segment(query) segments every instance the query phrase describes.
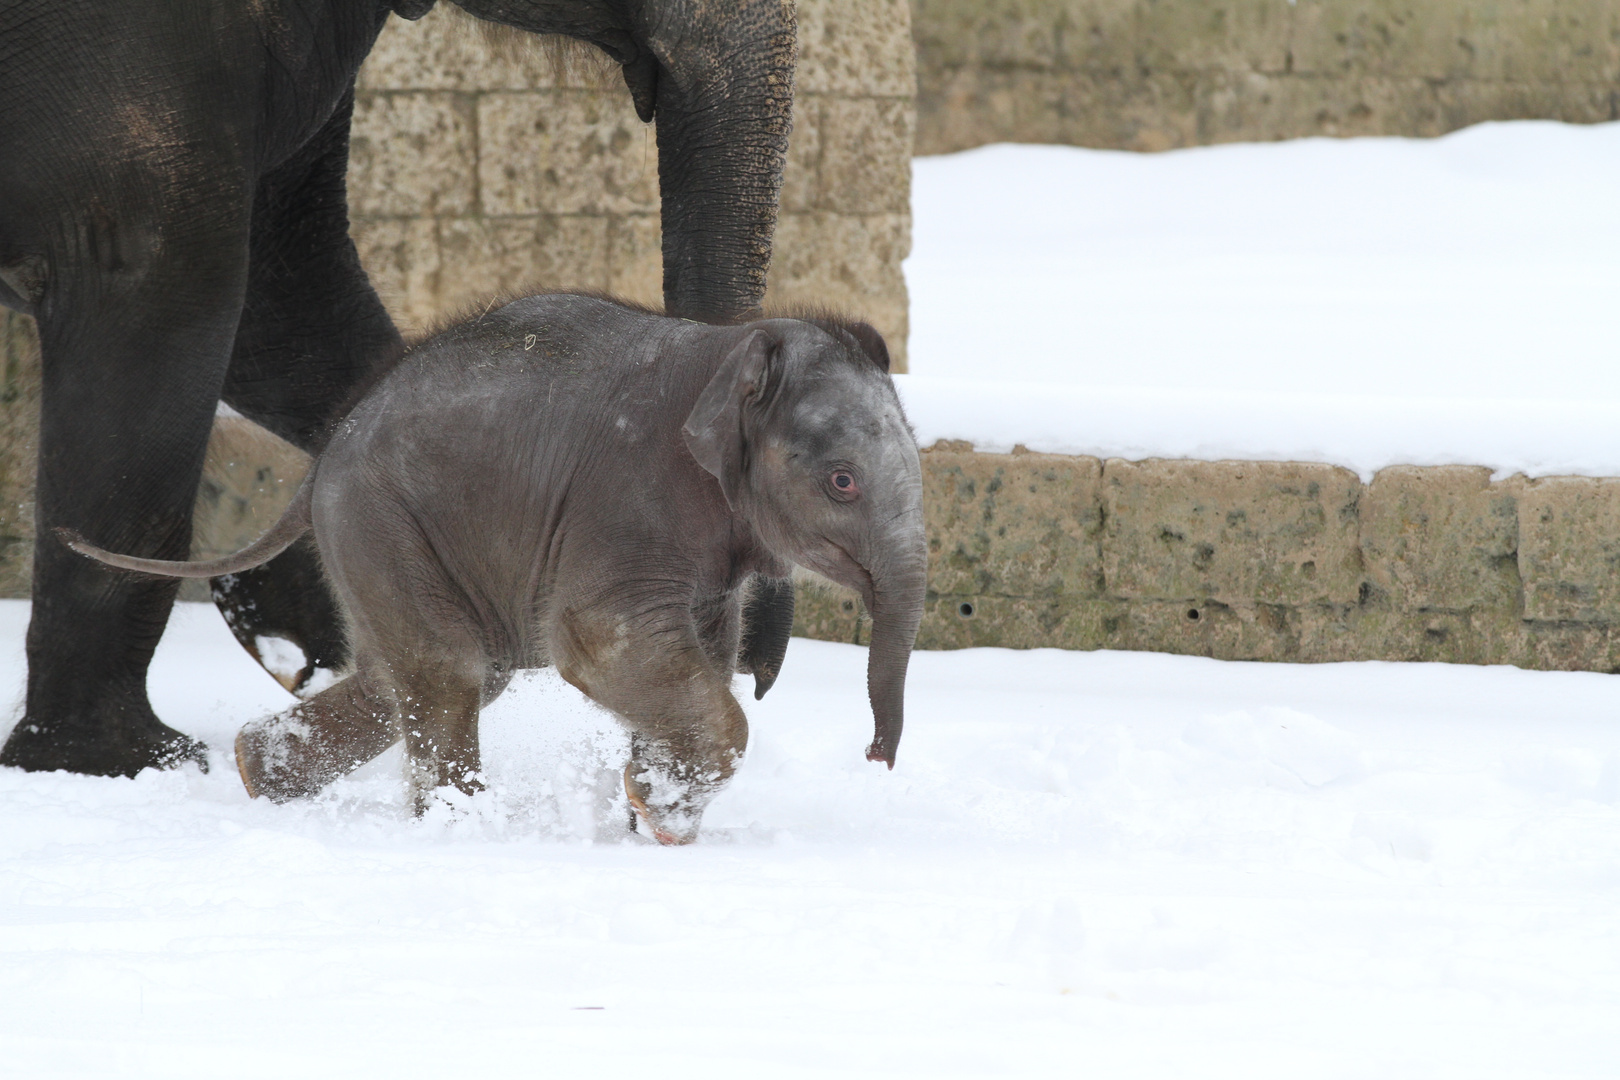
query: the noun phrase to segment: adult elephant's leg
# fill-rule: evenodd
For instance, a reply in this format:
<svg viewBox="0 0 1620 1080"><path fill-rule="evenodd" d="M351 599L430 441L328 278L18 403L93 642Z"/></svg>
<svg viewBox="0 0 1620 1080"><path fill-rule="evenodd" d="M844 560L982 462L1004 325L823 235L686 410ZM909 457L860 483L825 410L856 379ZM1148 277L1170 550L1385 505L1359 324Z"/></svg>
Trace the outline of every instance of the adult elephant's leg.
<svg viewBox="0 0 1620 1080"><path fill-rule="evenodd" d="M792 630L795 607L795 597L791 578L756 575L744 606L742 639L738 655L738 670L753 674L755 682L755 699L760 700L771 688L779 675Z"/></svg>
<svg viewBox="0 0 1620 1080"><path fill-rule="evenodd" d="M71 248L57 258L58 282L38 310L43 376L31 619L26 640L28 671L25 712L0 751L0 765L123 776L193 758L205 764L202 745L158 721L146 697L146 670L170 612L178 582L110 570L67 549L52 530L65 525L112 550L172 560L188 557L192 507L223 370L236 325L245 281L246 232L227 221L191 221L175 228L126 224L112 210L89 221L86 255L74 264Z"/></svg>
<svg viewBox="0 0 1620 1080"><path fill-rule="evenodd" d="M352 94L310 145L260 182L254 205L248 292L224 390L224 400L244 415L305 450L314 450L331 415L377 365L397 354L401 339L365 274L348 231L345 182ZM304 541L262 567L212 582L213 597L240 643L291 690L319 689L319 674L346 668L351 656L334 599L321 574L312 544ZM288 664L288 642L303 656Z"/></svg>

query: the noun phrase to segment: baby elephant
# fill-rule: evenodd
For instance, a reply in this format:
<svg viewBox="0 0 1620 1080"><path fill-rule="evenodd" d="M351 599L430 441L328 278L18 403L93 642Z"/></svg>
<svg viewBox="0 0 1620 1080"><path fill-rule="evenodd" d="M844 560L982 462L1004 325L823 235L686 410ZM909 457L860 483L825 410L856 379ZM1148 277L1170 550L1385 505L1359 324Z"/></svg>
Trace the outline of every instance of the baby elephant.
<svg viewBox="0 0 1620 1080"><path fill-rule="evenodd" d="M445 331L408 351L335 427L286 513L261 539L235 555L206 562L167 562L110 554L67 532L74 549L116 567L173 577L213 577L259 566L311 530L347 619L356 661L352 674L280 715L243 728L235 747L248 792L278 800L310 794L404 738L410 789L419 812L438 785L479 788L478 715L518 669L554 664L567 681L621 718L633 736L624 782L634 810L662 843L694 840L704 808L735 770L747 743L747 721L729 687L741 659L765 692L781 661L791 620L789 573L797 563L860 592L873 619L867 680L876 733L866 757L892 765L901 730L905 672L924 604L926 553L918 451L888 374L887 348L873 328L825 319L772 319L739 326L705 326L578 294L528 297ZM744 587L758 574L771 594L760 626L743 626Z"/></svg>

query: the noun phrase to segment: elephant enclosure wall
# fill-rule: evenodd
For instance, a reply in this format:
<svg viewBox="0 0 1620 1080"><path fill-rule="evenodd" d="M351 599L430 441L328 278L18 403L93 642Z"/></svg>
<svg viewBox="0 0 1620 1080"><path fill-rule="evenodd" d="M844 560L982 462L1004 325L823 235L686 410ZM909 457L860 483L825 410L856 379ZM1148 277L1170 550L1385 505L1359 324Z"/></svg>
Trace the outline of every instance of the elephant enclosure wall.
<svg viewBox="0 0 1620 1080"><path fill-rule="evenodd" d="M558 62L556 51L490 43L478 22L442 3L418 23L392 19L360 74L349 175L353 231L368 272L400 325L419 328L499 293L540 288L601 290L651 304L662 304L657 159L653 128L637 119L618 69L582 49ZM767 305L828 305L867 318L885 334L903 371L908 306L900 264L910 250L910 176L916 77L906 0L799 0L799 53L792 133Z"/></svg>
<svg viewBox="0 0 1620 1080"><path fill-rule="evenodd" d="M1309 463L1104 460L1028 453L978 454L964 444L940 444L923 454L930 557L928 601L919 648L999 647L1150 650L1230 659L1316 662L1362 660L1441 661L1566 670L1620 671L1620 480L1573 477L1491 479L1490 469L1463 466L1387 468L1366 485L1345 468ZM855 596L805 580L794 632L829 640L864 641L869 628Z"/></svg>
<svg viewBox="0 0 1620 1080"><path fill-rule="evenodd" d="M942 153L1002 141L1143 150L1321 135L1437 135L1488 119L1542 118L1584 123L1620 117L1620 4L1613 0L914 0L914 30L918 53L918 154Z"/></svg>

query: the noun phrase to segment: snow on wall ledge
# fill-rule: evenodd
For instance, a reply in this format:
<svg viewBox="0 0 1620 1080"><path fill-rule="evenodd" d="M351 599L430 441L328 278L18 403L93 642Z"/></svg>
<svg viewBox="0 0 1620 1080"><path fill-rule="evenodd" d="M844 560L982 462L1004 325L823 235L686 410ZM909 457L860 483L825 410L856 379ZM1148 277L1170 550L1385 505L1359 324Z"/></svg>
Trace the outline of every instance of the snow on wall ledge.
<svg viewBox="0 0 1620 1080"><path fill-rule="evenodd" d="M1092 386L899 375L894 380L921 446L944 440L969 443L982 452L1008 453L1017 445L1038 452L1101 457L1318 462L1348 467L1368 483L1378 471L1392 465L1487 465L1498 479L1517 474L1537 477L1557 475L1620 476L1620 442L1609 435L1620 428L1620 401L1600 397L1588 400L1517 398L1425 397L1211 390L1207 388Z"/></svg>
<svg viewBox="0 0 1620 1080"><path fill-rule="evenodd" d="M1441 661L1563 670L1620 671L1620 479L1571 476L1493 478L1485 466L1390 466L1365 482L1349 469L1324 463L1101 458L1014 451L1008 455L977 452L968 443L945 441L923 454L930 555L928 606L917 644L932 649L982 646L1149 650L1233 659L1315 662L1360 660ZM863 642L869 626L854 597L808 581L800 586L796 634L830 640Z"/></svg>

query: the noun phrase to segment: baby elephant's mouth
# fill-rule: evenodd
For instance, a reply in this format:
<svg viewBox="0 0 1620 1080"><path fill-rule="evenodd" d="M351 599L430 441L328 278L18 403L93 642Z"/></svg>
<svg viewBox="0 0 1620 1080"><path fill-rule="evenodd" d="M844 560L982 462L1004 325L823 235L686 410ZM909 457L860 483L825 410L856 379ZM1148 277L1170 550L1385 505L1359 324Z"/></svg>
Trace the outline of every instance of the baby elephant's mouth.
<svg viewBox="0 0 1620 1080"><path fill-rule="evenodd" d="M845 548L833 541L823 539L821 550L812 550L805 553L805 563L808 568L840 585L858 591L869 612L874 606L874 584L870 574Z"/></svg>

